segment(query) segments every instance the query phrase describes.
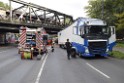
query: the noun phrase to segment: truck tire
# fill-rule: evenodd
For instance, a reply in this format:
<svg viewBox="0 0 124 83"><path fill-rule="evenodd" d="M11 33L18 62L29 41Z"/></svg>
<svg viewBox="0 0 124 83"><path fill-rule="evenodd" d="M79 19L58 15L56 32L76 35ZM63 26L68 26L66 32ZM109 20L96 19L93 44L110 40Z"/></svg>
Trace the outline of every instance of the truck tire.
<svg viewBox="0 0 124 83"><path fill-rule="evenodd" d="M59 45L60 48L63 48L61 47L63 46Z"/></svg>
<svg viewBox="0 0 124 83"><path fill-rule="evenodd" d="M81 58L83 58L82 54L79 53L78 56Z"/></svg>
<svg viewBox="0 0 124 83"><path fill-rule="evenodd" d="M73 49L71 51L71 56L72 58L76 58L76 51L77 50Z"/></svg>
<svg viewBox="0 0 124 83"><path fill-rule="evenodd" d="M61 48L64 49L64 45L61 45Z"/></svg>

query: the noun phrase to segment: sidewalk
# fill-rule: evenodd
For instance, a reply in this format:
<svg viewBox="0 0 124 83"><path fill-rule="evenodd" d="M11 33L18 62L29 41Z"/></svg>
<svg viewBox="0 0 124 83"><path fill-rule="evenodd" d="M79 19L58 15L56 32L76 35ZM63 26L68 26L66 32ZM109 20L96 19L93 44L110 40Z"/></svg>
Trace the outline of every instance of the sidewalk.
<svg viewBox="0 0 124 83"><path fill-rule="evenodd" d="M119 51L123 53L124 53L124 48L120 47L114 47L113 51L114 50L115 51Z"/></svg>

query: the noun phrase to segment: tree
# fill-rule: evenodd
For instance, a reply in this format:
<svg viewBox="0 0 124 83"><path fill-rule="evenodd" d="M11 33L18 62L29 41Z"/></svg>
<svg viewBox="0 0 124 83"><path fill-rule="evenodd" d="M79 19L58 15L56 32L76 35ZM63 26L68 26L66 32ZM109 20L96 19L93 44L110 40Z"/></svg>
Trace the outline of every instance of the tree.
<svg viewBox="0 0 124 83"><path fill-rule="evenodd" d="M118 39L123 38L124 38L123 34L124 36L124 12L120 14L115 14L115 15L118 19L117 24L116 22L117 29L116 27L117 34L117 38L120 38Z"/></svg>
<svg viewBox="0 0 124 83"><path fill-rule="evenodd" d="M86 11L87 14L88 12L88 16L93 18L97 18L105 20L109 25L114 25L113 20L114 20L115 22L116 18L114 15L114 10L113 6L114 8L113 2L114 4L113 0L89 0L89 5L85 7Z"/></svg>
<svg viewBox="0 0 124 83"><path fill-rule="evenodd" d="M0 7L2 7L5 11L10 9L10 6L7 4L0 1Z"/></svg>
<svg viewBox="0 0 124 83"><path fill-rule="evenodd" d="M87 14L88 12L88 16L92 17L93 18L100 18L100 13L101 11L100 4L99 0L96 1L96 0L95 1L91 0L89 0L88 4L89 2L89 5L85 7L86 11Z"/></svg>
<svg viewBox="0 0 124 83"><path fill-rule="evenodd" d="M123 37L120 35L124 35L124 23L123 25L124 21L124 5L123 7L124 0L113 0L115 1L111 0L89 0L89 5L85 7L86 11L87 12L89 17L93 18L97 18L105 20L106 21L108 25L115 25L117 28L117 37ZM102 14L103 14L103 18L102 19Z"/></svg>
<svg viewBox="0 0 124 83"><path fill-rule="evenodd" d="M4 3L0 1L0 7L4 7Z"/></svg>

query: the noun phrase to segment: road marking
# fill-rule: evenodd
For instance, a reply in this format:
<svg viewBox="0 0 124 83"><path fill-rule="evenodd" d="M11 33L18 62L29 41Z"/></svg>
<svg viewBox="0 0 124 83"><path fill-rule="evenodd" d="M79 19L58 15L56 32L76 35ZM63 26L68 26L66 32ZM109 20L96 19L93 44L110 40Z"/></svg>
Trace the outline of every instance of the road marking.
<svg viewBox="0 0 124 83"><path fill-rule="evenodd" d="M45 54L43 58L42 57L43 62L41 66L40 70L36 79L35 83L39 83L40 78L45 64L46 62L46 60L48 56L48 53L45 57Z"/></svg>
<svg viewBox="0 0 124 83"><path fill-rule="evenodd" d="M3 53L8 51L1 51L0 53Z"/></svg>
<svg viewBox="0 0 124 83"><path fill-rule="evenodd" d="M111 78L109 76L99 70L90 64L88 63L86 63L87 65L98 72L107 78Z"/></svg>

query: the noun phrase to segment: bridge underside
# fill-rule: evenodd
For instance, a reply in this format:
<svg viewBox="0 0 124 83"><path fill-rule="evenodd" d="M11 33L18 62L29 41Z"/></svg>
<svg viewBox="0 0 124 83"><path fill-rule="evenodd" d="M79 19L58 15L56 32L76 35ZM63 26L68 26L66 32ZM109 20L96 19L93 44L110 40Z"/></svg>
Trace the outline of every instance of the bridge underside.
<svg viewBox="0 0 124 83"><path fill-rule="evenodd" d="M57 29L56 27L58 26L49 25L43 24L33 24L35 25L31 24L21 24L15 23L17 24L13 23L1 22L0 25L0 32L10 32L19 33L19 30L21 26L25 26L29 28L42 28L43 27L46 31L48 34L57 34L58 32L58 31L62 30L62 29L59 25Z"/></svg>
<svg viewBox="0 0 124 83"><path fill-rule="evenodd" d="M6 32L19 33L19 28L20 30L21 25L12 25L8 24L7 26L7 23L5 27L5 24L1 25L0 26L0 34L2 32ZM44 25L44 28L48 34L57 34L59 30L60 32L61 29L60 28L50 27L45 26L47 27L45 27ZM38 27L31 27L27 26L25 27L34 28L40 28ZM42 27L41 26L41 28L42 28Z"/></svg>

